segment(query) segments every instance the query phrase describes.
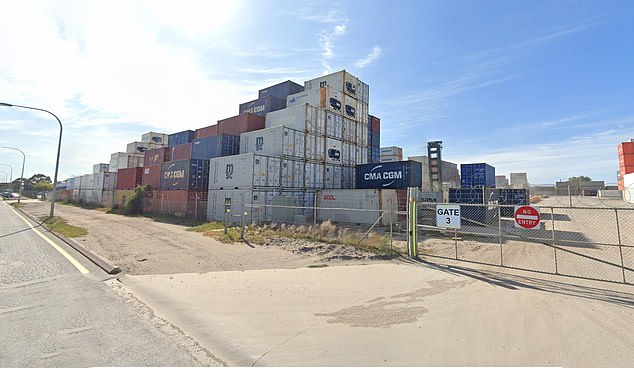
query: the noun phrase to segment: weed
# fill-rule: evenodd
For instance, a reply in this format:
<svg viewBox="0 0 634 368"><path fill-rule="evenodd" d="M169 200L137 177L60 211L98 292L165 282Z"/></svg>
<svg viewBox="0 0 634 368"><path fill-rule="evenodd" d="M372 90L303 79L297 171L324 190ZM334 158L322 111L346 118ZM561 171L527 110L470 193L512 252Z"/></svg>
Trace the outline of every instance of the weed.
<svg viewBox="0 0 634 368"><path fill-rule="evenodd" d="M51 218L47 216L41 218L43 221L51 230L61 234L69 238L79 237L87 235L88 231L84 228L79 227L68 224L65 219L55 216Z"/></svg>

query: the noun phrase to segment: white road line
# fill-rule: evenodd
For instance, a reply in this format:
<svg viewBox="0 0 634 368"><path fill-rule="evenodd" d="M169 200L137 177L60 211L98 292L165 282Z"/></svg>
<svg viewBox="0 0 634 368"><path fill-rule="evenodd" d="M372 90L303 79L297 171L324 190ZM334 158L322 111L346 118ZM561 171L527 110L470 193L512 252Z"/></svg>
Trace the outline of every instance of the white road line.
<svg viewBox="0 0 634 368"><path fill-rule="evenodd" d="M538 216L526 215L521 215L519 214L515 217L517 217L517 219L536 220L535 221L539 219L539 217Z"/></svg>
<svg viewBox="0 0 634 368"><path fill-rule="evenodd" d="M27 219L20 215L15 209L11 208L12 211L30 227L30 229L34 231L37 235L43 239L54 248L63 256L78 270L83 274L90 273L85 267L62 248L55 243L30 224Z"/></svg>

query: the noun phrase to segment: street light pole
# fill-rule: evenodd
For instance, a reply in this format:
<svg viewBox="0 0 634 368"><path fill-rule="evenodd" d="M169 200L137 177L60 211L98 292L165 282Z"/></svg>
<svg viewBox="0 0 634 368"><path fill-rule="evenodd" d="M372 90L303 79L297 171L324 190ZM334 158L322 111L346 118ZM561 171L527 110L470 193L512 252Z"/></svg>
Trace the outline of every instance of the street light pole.
<svg viewBox="0 0 634 368"><path fill-rule="evenodd" d="M15 150L20 152L22 154L23 158L22 168L21 175L19 191L18 203L20 203L22 195L23 186L24 182L24 175L25 159L25 155L23 151L17 148L5 146L0 146L0 148L9 149Z"/></svg>
<svg viewBox="0 0 634 368"><path fill-rule="evenodd" d="M21 108L33 110L40 111L48 113L54 117L58 121L60 130L58 144L56 162L53 183L53 190L51 198L50 217L52 218L54 215L55 204L57 187L57 179L61 146L63 126L60 120L56 115L51 112L47 110L33 107L4 103L0 102L0 106Z"/></svg>
<svg viewBox="0 0 634 368"><path fill-rule="evenodd" d="M12 180L13 170L11 166L7 164L0 163L0 165L6 166L10 168L10 178L9 180L12 184Z"/></svg>

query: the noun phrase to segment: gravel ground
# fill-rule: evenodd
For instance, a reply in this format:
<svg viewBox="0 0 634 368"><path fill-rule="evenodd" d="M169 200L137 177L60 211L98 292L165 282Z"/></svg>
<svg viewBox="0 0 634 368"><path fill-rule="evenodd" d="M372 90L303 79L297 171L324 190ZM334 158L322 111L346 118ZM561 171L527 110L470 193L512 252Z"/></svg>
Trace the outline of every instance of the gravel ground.
<svg viewBox="0 0 634 368"><path fill-rule="evenodd" d="M225 244L196 232L186 231L186 226L157 222L145 217L130 217L65 205L57 205L56 215L65 219L70 224L88 229L88 235L75 239L86 247L116 264L124 273L136 275L182 273L203 273L207 272L263 269L296 268L327 263L340 265L347 264L355 264L383 260L380 256L348 246L319 243L300 240L272 237L263 245L239 243ZM31 202L25 204L24 209L37 217L47 216L49 208L48 202Z"/></svg>

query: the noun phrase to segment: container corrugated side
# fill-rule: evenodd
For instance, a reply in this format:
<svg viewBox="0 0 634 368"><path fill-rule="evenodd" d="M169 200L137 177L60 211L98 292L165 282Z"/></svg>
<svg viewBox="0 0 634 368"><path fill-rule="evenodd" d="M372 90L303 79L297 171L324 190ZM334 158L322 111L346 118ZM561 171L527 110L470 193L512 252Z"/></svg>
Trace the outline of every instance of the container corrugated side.
<svg viewBox="0 0 634 368"><path fill-rule="evenodd" d="M343 100L343 104L342 113L345 117L352 119L360 123L362 112L357 99L346 95ZM367 125L367 118L365 122Z"/></svg>
<svg viewBox="0 0 634 368"><path fill-rule="evenodd" d="M336 113L330 112L326 112L326 136L329 137L341 140L343 140L343 133L344 119L342 115Z"/></svg>
<svg viewBox="0 0 634 368"><path fill-rule="evenodd" d="M317 161L322 162L325 160L325 140L326 140L324 136L307 133L305 136L305 159Z"/></svg>
<svg viewBox="0 0 634 368"><path fill-rule="evenodd" d="M396 190L390 189L378 190L380 189L340 189L328 190L319 191L317 198L317 221L324 221L328 219L334 222L339 223L362 224L373 224L383 215L381 225L390 225L390 214L392 214L392 221L396 223L396 215L398 202L397 197ZM350 211L342 210L343 209L351 209Z"/></svg>
<svg viewBox="0 0 634 368"><path fill-rule="evenodd" d="M142 135L142 142L160 144L167 145L168 141L168 135L164 133L150 132L149 132Z"/></svg>
<svg viewBox="0 0 634 368"><path fill-rule="evenodd" d="M147 186L152 190L156 190L160 189L161 178L162 170L161 165L156 166L143 167L143 173L142 177L141 184Z"/></svg>
<svg viewBox="0 0 634 368"><path fill-rule="evenodd" d="M345 118L343 120L343 129L342 133L344 141L351 142L356 144L357 142L357 122L351 119Z"/></svg>
<svg viewBox="0 0 634 368"><path fill-rule="evenodd" d="M286 97L282 98L277 97L272 95L270 95L251 101L246 102L239 105L239 114L244 114L248 113L258 115L264 117L267 113L275 111L286 108Z"/></svg>
<svg viewBox="0 0 634 368"><path fill-rule="evenodd" d="M198 139L205 138L211 136L217 135L218 133L218 128L217 123L213 125L201 128L195 130L195 134L194 139Z"/></svg>
<svg viewBox="0 0 634 368"><path fill-rule="evenodd" d="M343 114L344 110L343 95L340 91L336 91L329 87L321 87L323 88L305 91L288 96L286 104L288 108L307 104L339 114Z"/></svg>
<svg viewBox="0 0 634 368"><path fill-rule="evenodd" d="M236 116L218 121L217 134L227 134L237 136L243 133L265 128L265 117L251 113L244 113Z"/></svg>
<svg viewBox="0 0 634 368"><path fill-rule="evenodd" d="M207 190L209 177L209 160L191 160L183 160L167 162L162 164L161 177L161 182L160 186L161 190Z"/></svg>
<svg viewBox="0 0 634 368"><path fill-rule="evenodd" d="M235 136L224 134L217 135L193 140L191 144L191 159L203 159L207 160L213 158L238 154L239 152L239 136Z"/></svg>
<svg viewBox="0 0 634 368"><path fill-rule="evenodd" d="M495 188L495 168L485 163L475 163L473 164L461 164L460 170L461 180L461 187L465 188L480 187Z"/></svg>
<svg viewBox="0 0 634 368"><path fill-rule="evenodd" d="M192 151L192 142L186 143L173 146L171 149L170 161L174 161L187 160L191 159Z"/></svg>
<svg viewBox="0 0 634 368"><path fill-rule="evenodd" d="M328 164L334 164L343 165L344 161L343 152L343 142L340 140L328 137L326 138L325 161Z"/></svg>
<svg viewBox="0 0 634 368"><path fill-rule="evenodd" d="M281 126L269 128L241 134L240 139L240 153L254 153L273 156L284 156L304 158L305 144L305 132Z"/></svg>
<svg viewBox="0 0 634 368"><path fill-rule="evenodd" d="M305 82L304 87L305 90L311 90L320 88L325 86L329 86L337 91L341 91L348 95L356 97L359 92L359 82L358 78L349 73L344 70L316 78Z"/></svg>
<svg viewBox="0 0 634 368"><path fill-rule="evenodd" d="M258 91L258 98L260 99L271 95L279 98L286 99L290 95L304 91L304 86L288 80L287 81L268 87L262 89Z"/></svg>
<svg viewBox="0 0 634 368"><path fill-rule="evenodd" d="M160 166L164 162L171 160L172 147L164 147L162 148L148 150L144 155L144 167L153 166Z"/></svg>
<svg viewBox="0 0 634 368"><path fill-rule="evenodd" d="M93 173L95 173L108 172L109 168L109 164L105 163L101 163L93 165Z"/></svg>
<svg viewBox="0 0 634 368"><path fill-rule="evenodd" d="M249 153L237 155L210 159L209 179L209 189L240 189L256 187L279 187L280 183L280 169L281 161L279 157L274 157Z"/></svg>
<svg viewBox="0 0 634 368"><path fill-rule="evenodd" d="M325 110L306 104L268 113L266 116L266 121L265 126L268 128L279 126L286 126L290 128L319 135L325 135Z"/></svg>
<svg viewBox="0 0 634 368"><path fill-rule="evenodd" d="M119 169L117 175L116 190L131 190L135 189L139 185L141 185L141 180L143 171L143 168L137 167L131 168Z"/></svg>
<svg viewBox="0 0 634 368"><path fill-rule="evenodd" d="M383 163L373 164L357 165L355 174L356 184L356 188L363 189L405 189L409 187L420 187L422 182L422 166L420 162L412 161L400 161L402 162Z"/></svg>
<svg viewBox="0 0 634 368"><path fill-rule="evenodd" d="M169 135L168 138L168 146L173 147L177 145L189 143L194 139L195 132L191 130L185 130L185 131L174 133Z"/></svg>

